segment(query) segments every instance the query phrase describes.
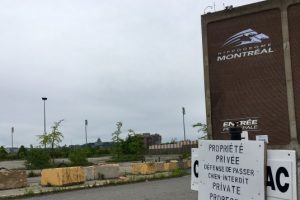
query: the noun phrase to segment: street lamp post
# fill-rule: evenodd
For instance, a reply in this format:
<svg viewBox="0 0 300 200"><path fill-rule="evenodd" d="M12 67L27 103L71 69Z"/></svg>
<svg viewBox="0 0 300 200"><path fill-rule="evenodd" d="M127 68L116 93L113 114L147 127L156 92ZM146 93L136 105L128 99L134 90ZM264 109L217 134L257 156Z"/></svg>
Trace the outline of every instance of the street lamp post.
<svg viewBox="0 0 300 200"><path fill-rule="evenodd" d="M44 102L44 133L46 136L46 110L45 103L47 99L47 97L42 97L42 99Z"/></svg>
<svg viewBox="0 0 300 200"><path fill-rule="evenodd" d="M186 140L186 136L185 127L185 120L184 115L186 114L185 109L186 108L182 107L183 120L183 124L184 136L184 142Z"/></svg>
<svg viewBox="0 0 300 200"><path fill-rule="evenodd" d="M85 120L85 132L86 144L87 146L87 132L88 120Z"/></svg>
<svg viewBox="0 0 300 200"><path fill-rule="evenodd" d="M13 142L14 144L13 140L14 128L13 126L11 129L11 137L12 147L12 152L13 150L13 146L14 148Z"/></svg>

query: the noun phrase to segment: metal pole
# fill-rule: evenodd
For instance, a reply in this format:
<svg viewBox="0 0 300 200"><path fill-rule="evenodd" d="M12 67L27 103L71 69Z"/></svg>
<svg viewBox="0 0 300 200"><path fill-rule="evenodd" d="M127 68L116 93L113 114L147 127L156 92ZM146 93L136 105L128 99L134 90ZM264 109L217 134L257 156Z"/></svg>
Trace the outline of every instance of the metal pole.
<svg viewBox="0 0 300 200"><path fill-rule="evenodd" d="M12 147L12 151L14 146L13 143L13 139L14 127L12 127L11 129L11 133Z"/></svg>
<svg viewBox="0 0 300 200"><path fill-rule="evenodd" d="M44 102L44 135L46 135L46 108L45 103L47 99L46 97L42 97L42 99ZM44 147L46 150L46 143Z"/></svg>
<svg viewBox="0 0 300 200"><path fill-rule="evenodd" d="M46 134L46 114L45 103L45 99L44 101L44 134Z"/></svg>
<svg viewBox="0 0 300 200"><path fill-rule="evenodd" d="M184 117L185 113L185 109L186 108L182 107L183 120L183 124L184 136L184 142L186 140L186 136L185 125L185 118Z"/></svg>
<svg viewBox="0 0 300 200"><path fill-rule="evenodd" d="M87 146L87 128L88 122L89 121L85 120L85 132L86 144Z"/></svg>

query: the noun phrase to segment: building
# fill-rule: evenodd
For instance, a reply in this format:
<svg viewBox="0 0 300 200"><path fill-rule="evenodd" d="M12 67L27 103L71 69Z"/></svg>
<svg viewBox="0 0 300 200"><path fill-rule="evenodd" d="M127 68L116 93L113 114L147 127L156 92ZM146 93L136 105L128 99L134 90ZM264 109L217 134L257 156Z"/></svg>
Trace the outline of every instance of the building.
<svg viewBox="0 0 300 200"><path fill-rule="evenodd" d="M163 144L150 145L148 151L148 153L153 155L168 154L175 154L190 153L192 148L197 148L198 146L198 140L193 141L187 140L183 141L181 141L173 143Z"/></svg>
<svg viewBox="0 0 300 200"><path fill-rule="evenodd" d="M257 135L267 135L269 140L269 148L296 149L299 156L300 150L300 67L300 0L270 0L235 8L229 7L222 11L202 15L202 28L205 82L206 104L208 132L209 138L222 140L229 139L228 129L232 126L234 122L239 122L243 129L249 132L249 139L254 140Z"/></svg>
<svg viewBox="0 0 300 200"><path fill-rule="evenodd" d="M18 153L19 149L20 148L14 147L9 147L5 149L7 152L8 153Z"/></svg>
<svg viewBox="0 0 300 200"><path fill-rule="evenodd" d="M89 143L81 145L71 145L68 147L72 148L76 148L87 147L87 146L93 148L111 148L113 143L111 142L101 142L103 141L99 138L95 141L97 142L91 143Z"/></svg>
<svg viewBox="0 0 300 200"><path fill-rule="evenodd" d="M162 139L161 135L160 135L156 133L151 135L150 133L144 133L142 134L144 146L147 150L149 146L153 145L157 145L161 144Z"/></svg>

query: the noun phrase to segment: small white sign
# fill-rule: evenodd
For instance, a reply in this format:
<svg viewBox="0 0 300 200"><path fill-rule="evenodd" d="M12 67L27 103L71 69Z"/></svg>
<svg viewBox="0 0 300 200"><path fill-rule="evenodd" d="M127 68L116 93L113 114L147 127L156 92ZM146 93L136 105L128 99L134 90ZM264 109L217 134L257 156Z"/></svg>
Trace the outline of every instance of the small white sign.
<svg viewBox="0 0 300 200"><path fill-rule="evenodd" d="M260 141L236 141L214 140L199 140L199 170L198 177L199 181L198 194L198 199L225 199L242 200L246 199L265 200L265 143Z"/></svg>
<svg viewBox="0 0 300 200"><path fill-rule="evenodd" d="M287 150L268 150L267 153L268 158L267 165L267 175L266 179L267 193L267 200L297 200L297 185L296 162L296 152Z"/></svg>
<svg viewBox="0 0 300 200"><path fill-rule="evenodd" d="M199 156L198 152L199 152L198 148L192 148L192 153L191 170L191 189L197 191L198 191L199 183L199 178L198 180L199 174Z"/></svg>
<svg viewBox="0 0 300 200"><path fill-rule="evenodd" d="M268 144L269 143L268 136L269 135L256 135L256 141L263 141L267 143Z"/></svg>
<svg viewBox="0 0 300 200"><path fill-rule="evenodd" d="M241 136L241 140L249 140L248 131L242 131Z"/></svg>

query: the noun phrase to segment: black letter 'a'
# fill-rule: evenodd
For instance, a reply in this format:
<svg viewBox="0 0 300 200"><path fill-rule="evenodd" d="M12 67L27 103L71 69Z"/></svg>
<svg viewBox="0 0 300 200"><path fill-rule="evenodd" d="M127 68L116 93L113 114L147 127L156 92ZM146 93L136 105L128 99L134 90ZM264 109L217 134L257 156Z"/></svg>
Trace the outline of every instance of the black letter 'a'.
<svg viewBox="0 0 300 200"><path fill-rule="evenodd" d="M267 166L267 181L266 185L271 187L272 190L275 190L275 186L273 177L272 173L271 168L270 166Z"/></svg>
<svg viewBox="0 0 300 200"><path fill-rule="evenodd" d="M193 165L194 170L194 174L196 178L198 178L198 174L199 175L196 170L196 166L200 165L199 164L198 160L197 159L194 163L194 167Z"/></svg>
<svg viewBox="0 0 300 200"><path fill-rule="evenodd" d="M287 168L281 167L277 170L276 177L276 183L279 190L283 193L285 193L288 189L289 188L289 184L287 183L286 183L282 186L280 182L280 175L281 173L284 174L285 177L289 177L289 174L287 170L285 169Z"/></svg>

